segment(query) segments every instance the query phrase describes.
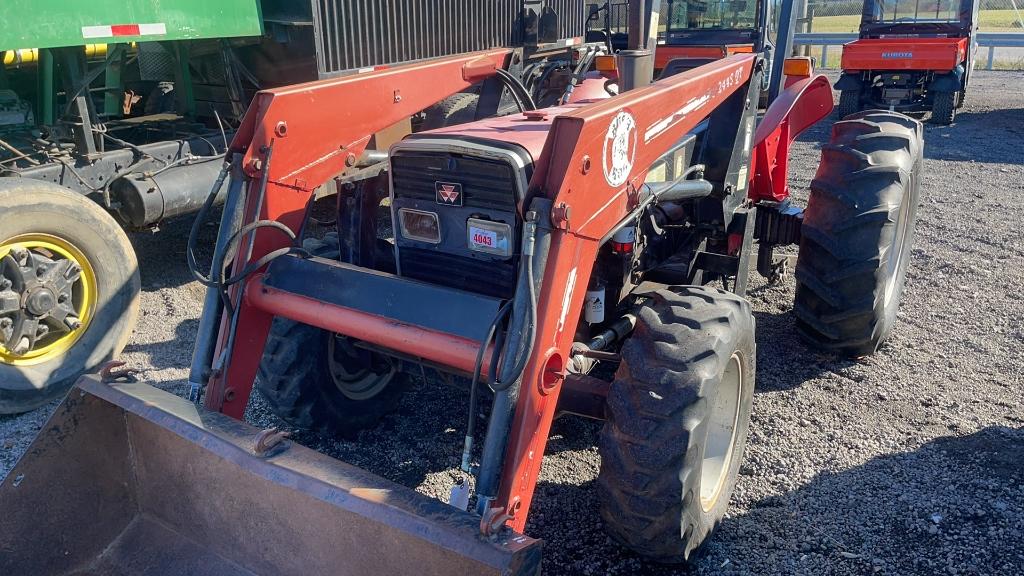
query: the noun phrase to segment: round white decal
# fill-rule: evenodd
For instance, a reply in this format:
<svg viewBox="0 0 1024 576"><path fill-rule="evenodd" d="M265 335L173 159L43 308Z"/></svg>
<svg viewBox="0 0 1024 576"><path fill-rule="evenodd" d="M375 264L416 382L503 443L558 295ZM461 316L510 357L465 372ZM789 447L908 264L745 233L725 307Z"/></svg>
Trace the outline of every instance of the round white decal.
<svg viewBox="0 0 1024 576"><path fill-rule="evenodd" d="M603 169L605 178L609 185L618 187L625 183L629 178L634 162L637 144L637 135L635 118L628 112L622 110L611 120L603 145Z"/></svg>

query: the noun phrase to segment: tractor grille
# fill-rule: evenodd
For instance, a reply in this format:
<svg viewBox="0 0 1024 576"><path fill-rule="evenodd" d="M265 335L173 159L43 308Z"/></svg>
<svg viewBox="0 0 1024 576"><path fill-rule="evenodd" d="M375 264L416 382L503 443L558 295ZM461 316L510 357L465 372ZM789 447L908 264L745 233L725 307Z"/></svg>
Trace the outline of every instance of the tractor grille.
<svg viewBox="0 0 1024 576"><path fill-rule="evenodd" d="M520 18L522 0L390 0L313 0L319 72L322 77L365 67L426 59L499 47L522 45ZM558 14L558 38L583 37L585 29L584 0L547 0L543 5Z"/></svg>
<svg viewBox="0 0 1024 576"><path fill-rule="evenodd" d="M403 237L400 230L396 230L397 261L402 276L430 283L508 299L514 293L519 257L494 255L472 250L467 239L469 217L506 223L513 228L513 247L518 247L519 227L518 209L532 164L527 162L525 151L472 143L464 139L453 140L452 147L465 148L479 147L479 155L449 152L442 139L429 139L424 143L414 136L392 148L390 159L392 199L392 210L413 209L437 214L443 238L437 245ZM439 182L461 184L462 205L445 205L437 200L436 186Z"/></svg>
<svg viewBox="0 0 1024 576"><path fill-rule="evenodd" d="M431 202L435 202L435 181L461 183L463 188L464 205L468 207L490 209L511 212L516 210L516 194L515 175L511 166L505 162L447 154L403 154L392 159L392 168L394 192L396 197L414 198Z"/></svg>
<svg viewBox="0 0 1024 576"><path fill-rule="evenodd" d="M456 288L495 297L508 298L513 295L516 275L516 259L502 260L480 260L433 250L424 250L406 247L399 250L399 259L402 276L434 284Z"/></svg>

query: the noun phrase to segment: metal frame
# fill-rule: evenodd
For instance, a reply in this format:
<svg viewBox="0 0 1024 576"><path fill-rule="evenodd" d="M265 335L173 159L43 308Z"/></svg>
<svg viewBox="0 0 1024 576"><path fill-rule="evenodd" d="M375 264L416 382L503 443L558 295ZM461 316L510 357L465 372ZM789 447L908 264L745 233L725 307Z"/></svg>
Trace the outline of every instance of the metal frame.
<svg viewBox="0 0 1024 576"><path fill-rule="evenodd" d="M493 416L483 461L500 475L500 486L491 503L485 481L481 481L485 518L506 514L510 527L522 532L534 491L549 430L557 408L576 323L600 242L637 208L648 169L709 114L742 90L748 111L757 92L749 85L758 65L758 55L736 55L594 104L559 109L556 116L532 124L549 132L528 188L535 195L527 216L541 225L550 221L550 251L538 247L533 280L538 288L536 340L521 379L508 394L498 394L510 420L503 424ZM250 107L231 148L246 178L243 223L274 219L298 234L313 190L357 162L373 133L491 75L507 64L509 50L494 50L397 67L392 69L261 92ZM400 353L425 358L462 371L472 369L480 343L408 324L382 322L376 314L274 289L261 274L231 288L234 315L221 314L214 352L196 351L196 358L213 358L205 406L241 420L261 356L273 313L376 342ZM821 100L823 77L794 83L766 116L766 135L757 141L758 155L774 162L770 187L784 190L785 158L790 141L812 120L828 114L831 108ZM614 118L630 114L636 142L624 183L615 185L604 175L602 146ZM275 230L257 230L243 243L232 269L238 270L289 244L288 239ZM749 161L752 140L737 137L733 157L743 164ZM751 199L763 197L764 174L751 173ZM204 318L203 326L212 332L199 335L199 343L210 343L215 325ZM486 453L501 450L496 462Z"/></svg>

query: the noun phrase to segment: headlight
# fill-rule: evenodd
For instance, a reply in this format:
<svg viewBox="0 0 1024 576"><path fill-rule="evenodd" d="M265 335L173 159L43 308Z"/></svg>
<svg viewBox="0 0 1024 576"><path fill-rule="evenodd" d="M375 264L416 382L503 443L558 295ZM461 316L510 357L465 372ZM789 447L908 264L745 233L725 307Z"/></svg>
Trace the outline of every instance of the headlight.
<svg viewBox="0 0 1024 576"><path fill-rule="evenodd" d="M467 223L467 238L469 249L476 251L506 257L512 255L512 230L510 225L504 223L472 218L468 218Z"/></svg>
<svg viewBox="0 0 1024 576"><path fill-rule="evenodd" d="M441 238L438 217L436 213L406 208L401 208L398 212L400 226L403 237L407 239L437 244L441 242Z"/></svg>

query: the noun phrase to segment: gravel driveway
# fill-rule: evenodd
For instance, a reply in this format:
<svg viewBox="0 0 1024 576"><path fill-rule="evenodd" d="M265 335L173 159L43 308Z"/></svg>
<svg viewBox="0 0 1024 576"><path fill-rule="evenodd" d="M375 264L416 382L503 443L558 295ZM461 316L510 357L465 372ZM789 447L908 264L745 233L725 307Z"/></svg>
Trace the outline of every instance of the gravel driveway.
<svg viewBox="0 0 1024 576"><path fill-rule="evenodd" d="M733 504L703 559L690 569L654 567L612 545L601 530L594 485L600 461L595 446L600 424L569 418L555 422L527 532L545 540L545 574L884 574L897 575L966 574L1015 576L1024 573L1024 211L1024 72L978 72L956 126L927 126L922 204L903 305L891 340L877 355L854 363L807 349L795 336L791 307L793 281L769 288L754 275L750 296L758 322L758 378L750 440ZM446 497L459 460L466 392L434 383L417 386L397 413L353 443L299 433L299 441L435 496ZM201 286L190 280L183 261L188 222L174 222L157 235L136 235L133 240L142 261L143 310L136 333L123 358L164 388L183 395L202 296ZM0 417L0 476L7 474L53 406L19 417ZM791 170L794 187L803 198L831 122L824 122L800 139ZM276 423L259 400L254 398L248 417L259 425Z"/></svg>

